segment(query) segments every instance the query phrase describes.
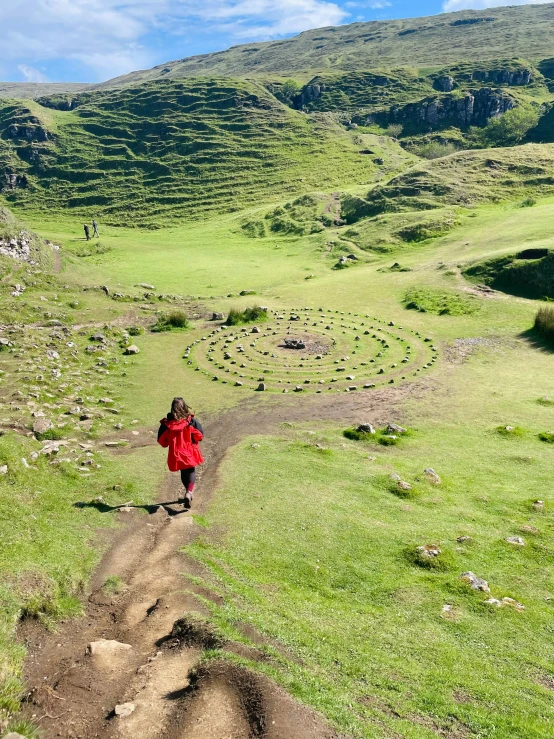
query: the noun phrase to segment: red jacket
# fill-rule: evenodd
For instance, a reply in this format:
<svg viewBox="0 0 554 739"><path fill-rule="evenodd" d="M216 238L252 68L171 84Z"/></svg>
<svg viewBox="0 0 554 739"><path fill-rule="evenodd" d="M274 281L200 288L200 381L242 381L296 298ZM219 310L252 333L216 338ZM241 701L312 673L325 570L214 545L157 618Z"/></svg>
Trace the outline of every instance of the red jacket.
<svg viewBox="0 0 554 739"><path fill-rule="evenodd" d="M204 460L198 444L203 438L203 433L197 426L192 415L185 419L177 420L161 419L160 424L160 433L158 437L158 443L163 447L168 449L168 468L173 472L193 467L202 464Z"/></svg>

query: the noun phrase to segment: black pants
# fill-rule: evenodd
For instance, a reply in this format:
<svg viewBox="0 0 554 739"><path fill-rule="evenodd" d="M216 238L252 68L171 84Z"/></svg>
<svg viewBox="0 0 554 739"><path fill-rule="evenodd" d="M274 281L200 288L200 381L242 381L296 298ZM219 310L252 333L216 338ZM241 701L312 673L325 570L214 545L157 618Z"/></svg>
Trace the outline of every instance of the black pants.
<svg viewBox="0 0 554 739"><path fill-rule="evenodd" d="M192 492L196 481L196 471L195 467L191 467L180 471L182 483L186 490Z"/></svg>

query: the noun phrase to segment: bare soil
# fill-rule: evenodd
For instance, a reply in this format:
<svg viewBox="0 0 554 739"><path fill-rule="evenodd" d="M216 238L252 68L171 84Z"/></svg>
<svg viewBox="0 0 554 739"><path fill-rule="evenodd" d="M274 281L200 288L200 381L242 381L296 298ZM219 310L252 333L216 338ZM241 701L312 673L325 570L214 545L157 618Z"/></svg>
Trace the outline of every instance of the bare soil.
<svg viewBox="0 0 554 739"><path fill-rule="evenodd" d="M160 493L162 502L148 507L149 516L132 510L118 513L124 524L94 575L84 617L63 623L57 633L48 633L37 622L25 621L20 625L20 637L28 647L25 681L29 689L24 713L41 727L44 738L63 737L67 739L159 739L339 739L339 735L316 713L302 705L265 677L224 660L205 664L200 661L205 646L218 646L254 660L263 658L256 649L224 642L197 623L208 615L197 595L217 600L217 596L194 586L186 576L202 575L199 565L182 554L182 547L196 535L192 515L176 502L181 492L178 476L168 477ZM219 466L228 450L247 434L267 433L284 421L319 421L370 422L376 425L402 420L397 404L408 395L419 395L429 388L430 380L377 391L324 396L253 398L231 411L205 421L206 439L203 446L207 462L202 472L193 511L201 513L217 486ZM106 579L118 577L124 585L116 596L105 591ZM147 431L132 439L135 446L156 443ZM135 708L127 717L116 715L114 708L130 702ZM97 648L91 653L88 645L107 639ZM129 448L117 453L132 453Z"/></svg>

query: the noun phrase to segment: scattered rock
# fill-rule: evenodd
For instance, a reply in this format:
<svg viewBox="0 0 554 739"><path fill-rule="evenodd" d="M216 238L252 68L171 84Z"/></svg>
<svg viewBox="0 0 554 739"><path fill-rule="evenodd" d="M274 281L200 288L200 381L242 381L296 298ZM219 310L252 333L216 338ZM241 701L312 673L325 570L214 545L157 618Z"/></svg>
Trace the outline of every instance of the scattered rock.
<svg viewBox="0 0 554 739"><path fill-rule="evenodd" d="M33 424L33 432L36 434L41 434L53 428L53 423L49 419L45 418L37 418Z"/></svg>
<svg viewBox="0 0 554 739"><path fill-rule="evenodd" d="M4 475L8 473L8 465L6 464L0 466L0 474L2 474Z"/></svg>
<svg viewBox="0 0 554 739"><path fill-rule="evenodd" d="M260 333L260 329L256 326L254 326L251 330L250 334L258 334Z"/></svg>
<svg viewBox="0 0 554 739"><path fill-rule="evenodd" d="M126 653L132 649L131 645L113 640L100 639L100 640L88 644L87 653L92 656L98 655Z"/></svg>
<svg viewBox="0 0 554 739"><path fill-rule="evenodd" d="M419 552L422 557L431 559L439 556L443 551L436 545L423 545L417 547L417 551Z"/></svg>
<svg viewBox="0 0 554 739"><path fill-rule="evenodd" d="M521 612L525 610L525 606L517 601L509 597L505 597L500 600L495 598L491 598L485 601L486 604L495 606L499 608L505 606L513 607L516 610Z"/></svg>
<svg viewBox="0 0 554 739"><path fill-rule="evenodd" d="M469 571L462 574L461 579L468 583L472 589L477 590L488 593L490 593L490 589L487 581L483 579L476 576L473 572Z"/></svg>
<svg viewBox="0 0 554 739"><path fill-rule="evenodd" d="M129 345L125 350L125 355L135 355L139 353L140 349L135 345Z"/></svg>
<svg viewBox="0 0 554 739"><path fill-rule="evenodd" d="M535 500L533 503L533 507L537 509L543 509L545 504L544 505L544 501L540 500Z"/></svg>
<svg viewBox="0 0 554 739"><path fill-rule="evenodd" d="M212 316L211 320L214 321L219 321L224 320L225 317L223 313L214 312L213 314L212 312Z"/></svg>
<svg viewBox="0 0 554 739"><path fill-rule="evenodd" d="M18 733L14 732L10 732L10 733L5 735L4 739L26 739L26 737Z"/></svg>
<svg viewBox="0 0 554 739"><path fill-rule="evenodd" d="M258 390L256 391L265 391L267 388L266 384L262 382L261 382L256 389Z"/></svg>
<svg viewBox="0 0 554 739"><path fill-rule="evenodd" d="M466 535L461 535L463 536L457 537L456 541L459 543L465 543L473 540L472 539L471 537Z"/></svg>
<svg viewBox="0 0 554 739"><path fill-rule="evenodd" d="M412 485L406 481L400 480L397 484L399 490L406 491L412 490Z"/></svg>
<svg viewBox="0 0 554 739"><path fill-rule="evenodd" d="M519 536L510 536L505 539L505 541L511 544L521 546L525 546L525 541Z"/></svg>
<svg viewBox="0 0 554 739"><path fill-rule="evenodd" d="M441 478L432 468L428 468L424 470L425 477L427 478L427 481L434 485L441 485Z"/></svg>
<svg viewBox="0 0 554 739"><path fill-rule="evenodd" d="M155 290L156 288L152 285L145 283L140 283L136 286L148 290Z"/></svg>
<svg viewBox="0 0 554 739"><path fill-rule="evenodd" d="M394 423L389 423L386 429L386 433L389 434L402 434L406 433L407 429L400 426Z"/></svg>
<svg viewBox="0 0 554 739"><path fill-rule="evenodd" d="M124 718L130 716L134 712L135 708L135 704L131 703L120 704L115 706L114 712L117 717Z"/></svg>
<svg viewBox="0 0 554 739"><path fill-rule="evenodd" d="M372 434L372 435L376 433L375 429L371 424L367 423L364 423L359 425L355 430L359 433L365 433Z"/></svg>

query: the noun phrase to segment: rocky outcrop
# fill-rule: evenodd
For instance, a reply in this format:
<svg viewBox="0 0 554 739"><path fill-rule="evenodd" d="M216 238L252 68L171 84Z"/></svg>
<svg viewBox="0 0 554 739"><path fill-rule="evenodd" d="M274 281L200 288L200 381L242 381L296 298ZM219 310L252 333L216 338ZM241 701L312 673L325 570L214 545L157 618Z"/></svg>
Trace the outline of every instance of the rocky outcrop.
<svg viewBox="0 0 554 739"><path fill-rule="evenodd" d="M0 193L4 190L13 190L19 188L23 188L27 187L28 183L26 175L21 175L13 173L5 173L2 175L0 175Z"/></svg>
<svg viewBox="0 0 554 739"><path fill-rule="evenodd" d="M5 133L8 138L15 139L24 139L28 141L45 141L49 140L49 132L44 127L39 124L32 123L18 124L12 123L6 129Z"/></svg>
<svg viewBox="0 0 554 739"><path fill-rule="evenodd" d="M296 96L293 101L295 108L301 109L309 105L310 103L319 99L326 88L323 83L316 83L312 82L303 88L299 95Z"/></svg>
<svg viewBox="0 0 554 739"><path fill-rule="evenodd" d="M434 89L443 92L452 92L456 86L456 81L452 76L448 75L442 75L442 76L434 80L433 85Z"/></svg>
<svg viewBox="0 0 554 739"><path fill-rule="evenodd" d="M516 103L514 99L501 90L494 90L489 87L467 92L461 97L451 95L435 98L430 98L401 107L397 106L390 107L389 120L395 123L407 124L415 127L436 128L443 124L448 124L464 127L472 125L483 126L492 118L500 116L515 107Z"/></svg>
<svg viewBox="0 0 554 739"><path fill-rule="evenodd" d="M526 68L522 68L514 70L507 69L487 70L478 70L474 72L472 76L474 80L485 82L491 82L497 85L518 86L525 86L533 83L533 74L531 70Z"/></svg>

